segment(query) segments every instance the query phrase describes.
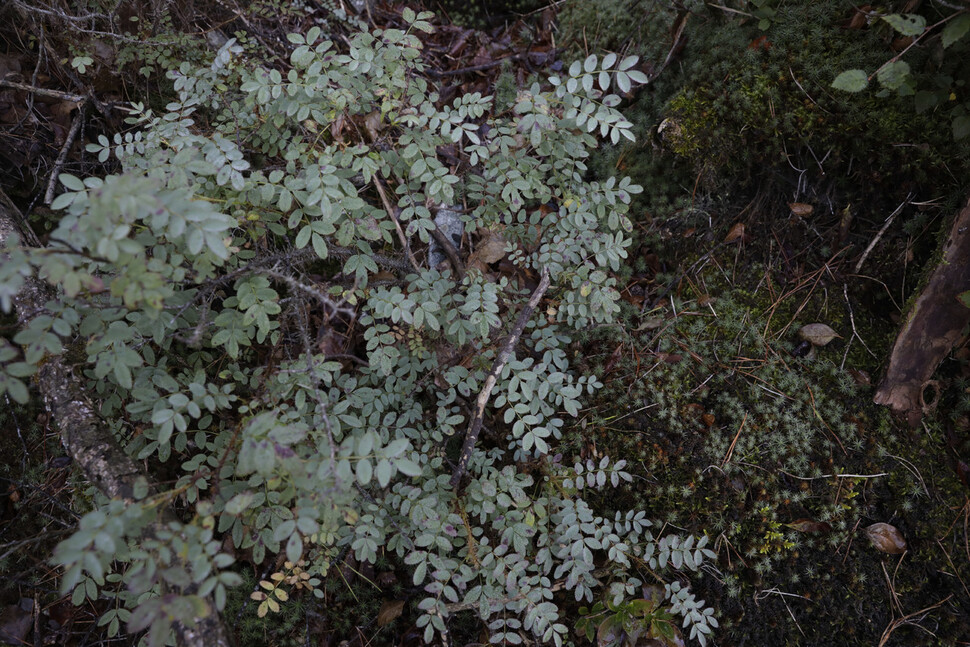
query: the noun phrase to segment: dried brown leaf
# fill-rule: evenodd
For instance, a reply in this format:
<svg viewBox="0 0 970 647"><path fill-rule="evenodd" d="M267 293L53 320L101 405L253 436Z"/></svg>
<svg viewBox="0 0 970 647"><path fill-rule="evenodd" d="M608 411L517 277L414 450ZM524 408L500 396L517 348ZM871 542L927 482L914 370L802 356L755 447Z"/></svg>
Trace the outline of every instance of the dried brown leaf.
<svg viewBox="0 0 970 647"><path fill-rule="evenodd" d="M402 614L405 604L405 600L385 600L382 604L377 616L377 623L380 628L388 625L396 619Z"/></svg>
<svg viewBox="0 0 970 647"><path fill-rule="evenodd" d="M803 326L798 332L799 337L803 340L809 342L815 346L825 346L834 339L840 337L830 326L820 323L814 323Z"/></svg>
<svg viewBox="0 0 970 647"><path fill-rule="evenodd" d="M811 215L814 209L812 205L804 203L789 203L789 206L793 214L800 217L805 217Z"/></svg>
<svg viewBox="0 0 970 647"><path fill-rule="evenodd" d="M372 141L377 141L380 137L382 118L381 112L379 110L375 110L364 118L364 126Z"/></svg>
<svg viewBox="0 0 970 647"><path fill-rule="evenodd" d="M886 523L878 522L866 528L865 532L873 546L878 550L890 554L901 554L905 552L907 548L906 541L900 532L896 527Z"/></svg>
<svg viewBox="0 0 970 647"><path fill-rule="evenodd" d="M467 266L470 268L478 269L484 273L487 269L487 265L497 262L506 256L506 241L499 231L488 231L481 238L475 250L468 258Z"/></svg>
<svg viewBox="0 0 970 647"><path fill-rule="evenodd" d="M21 598L20 604L5 606L0 614L0 640L5 644L25 645L29 644L26 639L33 625L33 609L34 601L29 598Z"/></svg>
<svg viewBox="0 0 970 647"><path fill-rule="evenodd" d="M742 223L736 223L731 229L723 241L726 243L732 242L739 239L743 240L745 233L745 225Z"/></svg>
<svg viewBox="0 0 970 647"><path fill-rule="evenodd" d="M801 518L785 525L799 532L808 533L813 533L826 532L831 530L831 525L825 522L821 522L806 518Z"/></svg>

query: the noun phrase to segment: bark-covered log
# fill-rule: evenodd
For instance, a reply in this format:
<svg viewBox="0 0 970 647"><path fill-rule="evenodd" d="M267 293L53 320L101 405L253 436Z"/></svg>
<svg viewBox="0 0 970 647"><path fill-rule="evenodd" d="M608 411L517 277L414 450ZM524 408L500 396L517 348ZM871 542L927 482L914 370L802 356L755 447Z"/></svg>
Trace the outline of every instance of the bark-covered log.
<svg viewBox="0 0 970 647"><path fill-rule="evenodd" d="M890 406L895 413L906 417L911 425L918 424L923 412L923 390L942 361L960 339L970 320L970 310L957 300L958 295L970 289L970 201L958 214L942 250L941 258L909 312L896 340L885 375L873 399L878 404Z"/></svg>
<svg viewBox="0 0 970 647"><path fill-rule="evenodd" d="M53 355L45 358L38 375L39 391L60 432L62 443L68 453L84 472L86 478L108 497L134 502L134 489L136 481L144 479L151 491L156 491L144 470L125 453L109 428L102 422L96 406L82 390L73 368L63 356ZM189 626L177 624L175 630L180 644L189 647L217 647L229 645L227 633L211 597L204 600L209 612ZM19 326L26 327L34 317L44 313L44 304L56 296L48 284L31 275L14 300ZM0 251L15 232L24 240L17 223L23 221L16 207L0 189ZM191 590L178 592L192 595ZM169 512L166 519L175 519Z"/></svg>

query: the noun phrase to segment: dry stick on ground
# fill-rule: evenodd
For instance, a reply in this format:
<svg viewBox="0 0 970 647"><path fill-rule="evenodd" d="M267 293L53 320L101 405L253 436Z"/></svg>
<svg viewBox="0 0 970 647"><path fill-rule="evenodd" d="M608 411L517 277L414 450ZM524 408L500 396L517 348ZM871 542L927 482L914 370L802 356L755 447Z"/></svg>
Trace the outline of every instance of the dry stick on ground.
<svg viewBox="0 0 970 647"><path fill-rule="evenodd" d="M83 95L68 93L56 90L46 89L0 79L0 87L4 87L28 92L36 95L43 96L80 103L86 102L87 98Z"/></svg>
<svg viewBox="0 0 970 647"><path fill-rule="evenodd" d="M876 404L889 406L898 415L905 416L910 425L916 427L923 415L921 397L922 390L939 365L963 336L963 331L970 321L970 310L959 301L958 296L965 291L970 291L970 270L966 261L970 256L970 199L956 215L947 238L941 247L941 254L936 266L927 270L927 281L906 314L894 344L885 373L872 399Z"/></svg>
<svg viewBox="0 0 970 647"><path fill-rule="evenodd" d="M847 285L844 281L843 286L843 293L850 318L850 322L852 329L852 336L846 346L845 353L841 364L840 369L844 369L845 364L851 344L852 338L858 338L868 353L878 360L878 357L869 348L857 331L854 318L854 313L847 292Z"/></svg>
<svg viewBox="0 0 970 647"><path fill-rule="evenodd" d="M512 353L515 346L539 302L549 287L550 283L550 277L548 268L543 268L539 284L531 296L528 302L521 312L509 336L497 357L476 402L475 414L469 426L461 451L461 455L450 480L451 487L455 488L460 482L476 444L478 436L482 428L484 411L498 377Z"/></svg>
<svg viewBox="0 0 970 647"><path fill-rule="evenodd" d="M854 268L854 272L858 274L862 266L875 246L885 233L895 218L905 206L909 204L913 195L909 194L905 200L888 216L882 227L871 241L857 262Z"/></svg>
<svg viewBox="0 0 970 647"><path fill-rule="evenodd" d="M464 266L460 259L457 249L448 236L441 231L436 223L434 228L429 230L430 234L440 246L441 246L453 267L459 282L464 281L465 270Z"/></svg>
<svg viewBox="0 0 970 647"><path fill-rule="evenodd" d="M743 419L735 436L730 445L722 462L721 467L723 467L729 462L732 455L737 442L740 436L742 430L746 421L747 413L745 413Z"/></svg>
<svg viewBox="0 0 970 647"><path fill-rule="evenodd" d="M99 416L97 407L81 389L73 368L61 355L48 355L39 370L38 386L47 408L60 430L62 443L70 456L81 468L87 480L109 498L118 498L135 505L134 489L138 482L150 483L148 476L139 464L128 456ZM197 618L191 627L176 622L175 628L178 644L188 647L229 647L228 635L210 595L202 599L207 609L207 615ZM43 304L55 297L51 286L30 275L14 300L20 328L26 328L33 318L45 312ZM0 189L0 249L4 248L13 234L18 234L19 210ZM192 588L179 592L188 595L195 594ZM146 533L152 533L161 528L150 526ZM166 521L175 517L169 512Z"/></svg>
<svg viewBox="0 0 970 647"><path fill-rule="evenodd" d="M916 626L932 636L936 637L936 635L918 623L924 619L929 612L941 606L953 597L952 594L942 600L921 610L904 616L894 620L888 625L884 631L878 644L878 647L884 647L889 640L893 632L901 626L908 625Z"/></svg>
<svg viewBox="0 0 970 647"><path fill-rule="evenodd" d="M44 199L44 204L49 205L53 202L58 177L62 168L78 134L86 113L87 101L84 101L80 106L79 111L66 138L53 167L48 183Z"/></svg>

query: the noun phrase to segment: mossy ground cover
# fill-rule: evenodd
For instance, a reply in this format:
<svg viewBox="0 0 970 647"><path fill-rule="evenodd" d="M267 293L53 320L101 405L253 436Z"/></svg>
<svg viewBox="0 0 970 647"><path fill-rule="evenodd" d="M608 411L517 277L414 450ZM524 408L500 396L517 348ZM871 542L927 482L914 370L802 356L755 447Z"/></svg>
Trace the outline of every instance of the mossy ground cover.
<svg viewBox="0 0 970 647"><path fill-rule="evenodd" d="M887 34L875 29L857 34L845 28L847 4L781 3L768 29L713 9L696 9L677 65L668 67L653 85L632 99L629 112L645 137L637 145L602 150L590 166L602 172L627 172L647 188L640 204L641 245L631 255L626 326L591 331L576 354L606 383L572 434L572 452L624 458L640 468L628 501L673 526L714 537L720 559L700 593L723 614L719 645L831 645L834 635L854 644L952 645L970 637L970 550L968 490L959 463L967 425L966 365L956 358L941 367L939 402L928 410L919 429L909 429L872 404L873 389L891 349L899 319L931 264L948 215L964 198L965 185L947 171L967 165L966 151L953 141L946 122L915 114L910 104L897 98L839 95L827 86L846 67L877 67L887 57ZM672 42L663 35L677 14L661 2L644 9L643 21L618 20L613 31L596 30L597 16L633 11L631 3L609 2L601 13L588 4L568 3L560 15L564 32L585 32L584 48L623 48L662 58ZM863 529L878 521L896 525L909 543L905 556L884 554L871 545ZM798 341L799 328L823 322L841 337L812 351ZM860 269L855 266L887 217L907 196L913 202L875 244ZM914 66L933 64L919 53Z"/></svg>
<svg viewBox="0 0 970 647"><path fill-rule="evenodd" d="M927 626L939 635L939 645L967 634L968 595L960 582L968 580L965 490L947 457L946 415L928 416L925 429L906 430L870 401L879 362L851 334L850 316L840 287L827 278L807 276L796 290L771 292L764 284L772 269L751 261L728 283L738 249L720 248L703 270L684 275L667 300L623 330L605 329L591 333L582 354L607 385L583 416L572 447L576 454L621 456L637 467L637 484L620 504L638 506L675 527L712 535L719 550L718 571L711 571L704 594L721 612L726 625L719 644L829 645L832 627L861 642L878 641L894 620L947 599ZM892 340L890 318L871 312L849 292L858 334L876 357L886 357ZM899 527L910 545L903 559L874 550L862 529L881 520ZM812 322L828 322L845 337L815 350L815 357L800 357L796 329ZM895 644L909 644L922 630L900 626ZM944 398L953 400L959 387L952 385Z"/></svg>

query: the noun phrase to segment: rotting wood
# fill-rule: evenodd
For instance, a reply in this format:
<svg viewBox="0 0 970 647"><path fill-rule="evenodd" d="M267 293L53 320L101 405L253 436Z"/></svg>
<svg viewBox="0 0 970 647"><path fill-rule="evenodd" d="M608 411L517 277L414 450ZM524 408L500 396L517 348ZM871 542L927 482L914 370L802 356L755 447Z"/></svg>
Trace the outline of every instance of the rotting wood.
<svg viewBox="0 0 970 647"><path fill-rule="evenodd" d="M941 258L909 312L899 332L891 354L886 372L874 396L874 403L891 407L894 413L905 417L911 426L916 426L924 413L921 398L923 389L943 360L961 338L966 327L970 322L970 310L958 301L957 295L970 289L970 201L957 215L948 237L943 246Z"/></svg>
<svg viewBox="0 0 970 647"><path fill-rule="evenodd" d="M108 497L133 502L135 485L142 480L149 485L149 492L157 492L147 474L123 449L100 417L96 406L81 389L73 368L62 355L47 356L38 373L38 386L44 402L60 431L61 441L69 455L81 468L86 478ZM196 619L192 626L177 622L174 627L178 644L187 647L229 647L228 634L212 598L203 598L209 613ZM26 327L33 318L43 313L45 303L56 296L50 285L30 275L13 301L20 328ZM24 221L16 207L4 192L0 189L0 250L6 247L8 241L14 233L24 239L18 223ZM167 510L162 521L175 520L174 514ZM184 595L194 595L192 588L177 592ZM146 532L151 533L159 527L153 524Z"/></svg>

